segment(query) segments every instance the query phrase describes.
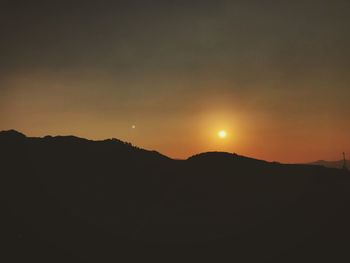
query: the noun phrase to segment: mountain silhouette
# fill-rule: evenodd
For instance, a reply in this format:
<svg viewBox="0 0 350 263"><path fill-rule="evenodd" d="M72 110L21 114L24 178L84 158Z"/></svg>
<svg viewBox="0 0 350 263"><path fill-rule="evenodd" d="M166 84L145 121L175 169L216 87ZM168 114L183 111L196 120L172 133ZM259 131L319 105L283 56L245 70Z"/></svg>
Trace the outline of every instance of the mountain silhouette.
<svg viewBox="0 0 350 263"><path fill-rule="evenodd" d="M13 130L0 132L1 188L1 200L4 249L14 263L34 258L36 262L138 262L142 261L165 262L234 262L312 262L350 260L348 250L350 231L350 215L348 209L350 202L350 174L346 171L314 165L297 165L273 163L228 153L218 152L201 153L184 160L174 160L154 151L145 150L116 139L93 141L71 136L32 138Z"/></svg>
<svg viewBox="0 0 350 263"><path fill-rule="evenodd" d="M320 160L309 164L316 165L318 165L331 168L335 168L342 169L343 167L344 162L343 160L335 161L330 161ZM346 166L349 167L350 167L350 161L348 160L346 160Z"/></svg>

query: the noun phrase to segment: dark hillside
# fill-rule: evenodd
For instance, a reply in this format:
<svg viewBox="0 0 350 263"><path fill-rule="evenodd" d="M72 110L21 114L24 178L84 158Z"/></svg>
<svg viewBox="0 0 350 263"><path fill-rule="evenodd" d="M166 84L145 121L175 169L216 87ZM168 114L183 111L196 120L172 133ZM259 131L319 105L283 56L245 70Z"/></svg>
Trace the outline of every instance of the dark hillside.
<svg viewBox="0 0 350 263"><path fill-rule="evenodd" d="M338 262L342 259L349 259L348 250L350 232L348 208L350 204L350 174L341 170L309 165L287 165L262 161L227 153L203 153L182 161L170 159L156 152L140 149L118 140L92 141L71 136L59 137L29 138L15 131L0 132L1 188L1 201L5 249L14 262L31 259L41 262L137 262L147 260L162 262L223 262L225 257L230 262L312 262L327 261Z"/></svg>

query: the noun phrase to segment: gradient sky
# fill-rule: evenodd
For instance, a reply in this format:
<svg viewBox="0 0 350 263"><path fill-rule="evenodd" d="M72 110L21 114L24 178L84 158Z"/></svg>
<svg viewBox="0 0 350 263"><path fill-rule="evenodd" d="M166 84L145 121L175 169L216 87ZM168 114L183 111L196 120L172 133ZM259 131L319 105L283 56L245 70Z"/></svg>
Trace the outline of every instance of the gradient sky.
<svg viewBox="0 0 350 263"><path fill-rule="evenodd" d="M14 1L2 0L0 4L0 130L16 129L29 136L58 135L72 134L92 139L118 138L148 149L154 149L175 158L185 158L195 153L212 150L228 151L263 159L287 162L304 162L322 159L340 159L343 151L350 152L349 132L350 128L350 26L350 1L189 1ZM223 129L229 133L225 140L217 138L216 132Z"/></svg>

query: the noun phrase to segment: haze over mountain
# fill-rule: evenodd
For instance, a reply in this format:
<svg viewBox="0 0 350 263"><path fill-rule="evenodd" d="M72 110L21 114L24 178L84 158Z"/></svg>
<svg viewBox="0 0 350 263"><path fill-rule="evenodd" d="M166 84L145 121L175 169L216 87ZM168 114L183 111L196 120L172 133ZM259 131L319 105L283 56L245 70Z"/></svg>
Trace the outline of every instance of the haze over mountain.
<svg viewBox="0 0 350 263"><path fill-rule="evenodd" d="M350 203L350 174L346 171L311 165L295 165L266 162L234 154L219 152L202 153L185 160L173 160L157 152L141 149L116 139L92 141L72 136L30 138L16 131L0 132L1 189L2 224L4 232L1 237L6 244L5 250L14 262L33 259L37 262L138 262L142 261L165 262L222 262L226 261L249 262L337 262L341 259L350 259L348 249L350 232L348 207Z"/></svg>
<svg viewBox="0 0 350 263"><path fill-rule="evenodd" d="M156 149L169 156L182 159L199 152L217 150L255 156L259 159L303 163L321 159L336 160L341 151L350 152L349 129L350 102L349 75L350 48L350 0L305 0L301 1L221 0L127 0L74 0L47 1L41 0L2 0L0 13L0 130L15 128L33 136L72 133L81 137L101 140L118 134L118 138L146 148ZM226 140L220 140L215 134L224 129L228 135Z"/></svg>

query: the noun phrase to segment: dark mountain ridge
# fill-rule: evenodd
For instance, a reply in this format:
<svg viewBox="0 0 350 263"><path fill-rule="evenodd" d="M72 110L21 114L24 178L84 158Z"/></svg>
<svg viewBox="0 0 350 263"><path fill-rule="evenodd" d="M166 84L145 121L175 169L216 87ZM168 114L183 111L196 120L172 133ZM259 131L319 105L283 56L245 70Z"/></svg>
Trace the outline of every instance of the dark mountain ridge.
<svg viewBox="0 0 350 263"><path fill-rule="evenodd" d="M309 163L311 165L318 165L326 167L333 168L343 169L344 160L332 161L320 160L315 162ZM350 168L350 160L346 160L346 167Z"/></svg>
<svg viewBox="0 0 350 263"><path fill-rule="evenodd" d="M15 263L32 257L38 262L105 262L113 261L134 262L145 260L164 262L195 262L202 261L221 262L225 260L243 262L311 262L347 258L348 237L350 233L348 207L350 203L350 177L348 172L319 166L272 163L228 153L213 152L196 155L186 160L173 160L154 151L147 151L115 139L92 141L72 136L30 138L15 131L0 132L1 188L1 205L3 212L4 240Z"/></svg>

